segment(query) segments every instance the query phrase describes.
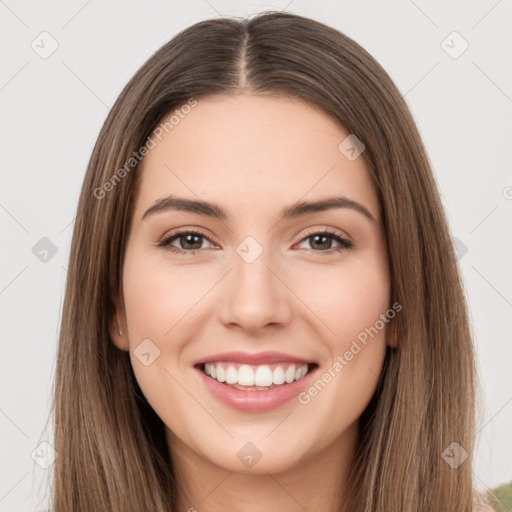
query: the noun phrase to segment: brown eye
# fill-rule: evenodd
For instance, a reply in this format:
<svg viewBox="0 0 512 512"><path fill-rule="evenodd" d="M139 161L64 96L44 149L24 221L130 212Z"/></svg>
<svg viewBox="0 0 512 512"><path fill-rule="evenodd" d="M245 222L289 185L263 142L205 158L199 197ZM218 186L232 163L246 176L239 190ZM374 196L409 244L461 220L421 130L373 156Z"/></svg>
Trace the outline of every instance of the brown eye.
<svg viewBox="0 0 512 512"><path fill-rule="evenodd" d="M338 234L327 231L319 232L310 234L300 242L309 241L312 250L316 252L326 252L330 253L335 252L340 252L346 249L350 249L353 245L350 241ZM332 248L333 240L340 245L338 247Z"/></svg>
<svg viewBox="0 0 512 512"><path fill-rule="evenodd" d="M184 231L172 235L163 239L158 245L161 247L165 247L174 252L185 254L195 254L196 251L202 249L203 241L205 240L209 240L206 236L201 233L192 231ZM170 244L176 240L181 247L177 247Z"/></svg>

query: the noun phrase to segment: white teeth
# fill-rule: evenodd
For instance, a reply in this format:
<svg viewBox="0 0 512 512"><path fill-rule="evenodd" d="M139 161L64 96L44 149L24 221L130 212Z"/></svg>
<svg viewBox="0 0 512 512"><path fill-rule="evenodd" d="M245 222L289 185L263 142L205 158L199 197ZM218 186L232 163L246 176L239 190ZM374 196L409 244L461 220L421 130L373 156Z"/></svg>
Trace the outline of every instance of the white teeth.
<svg viewBox="0 0 512 512"><path fill-rule="evenodd" d="M220 363L205 363L204 372L219 382L228 384L236 387L240 386L253 387L257 389L265 389L286 383L291 383L304 377L308 372L308 365L306 364L297 367L295 364L288 365L285 371L282 364L277 366L273 370L267 365L252 366L247 364L240 365L238 370L234 364Z"/></svg>
<svg viewBox="0 0 512 512"><path fill-rule="evenodd" d="M285 373L282 367L280 366L279 366L274 369L273 376L272 380L274 384L279 385L284 383L285 379Z"/></svg>
<svg viewBox="0 0 512 512"><path fill-rule="evenodd" d="M265 365L258 367L255 374L255 386L269 386L273 384L272 380L273 374L269 367Z"/></svg>
<svg viewBox="0 0 512 512"><path fill-rule="evenodd" d="M230 365L227 370L225 376L227 385L228 384L236 384L238 381L238 373L234 366Z"/></svg>
<svg viewBox="0 0 512 512"><path fill-rule="evenodd" d="M225 377L225 371L222 366L218 365L211 365L216 367L216 377L214 377L217 380L222 383L225 382L226 378ZM209 374L213 377L214 376L210 374L212 373Z"/></svg>
<svg viewBox="0 0 512 512"><path fill-rule="evenodd" d="M253 369L248 365L245 364L239 367L238 374L238 384L246 386L253 386L255 383L255 378Z"/></svg>
<svg viewBox="0 0 512 512"><path fill-rule="evenodd" d="M285 381L288 383L290 383L294 381L295 379L295 368L293 365L289 367L288 368L285 373Z"/></svg>
<svg viewBox="0 0 512 512"><path fill-rule="evenodd" d="M295 375L295 380L299 380L300 378L304 377L307 372L307 365L305 369L303 365L302 367L298 368L297 369Z"/></svg>

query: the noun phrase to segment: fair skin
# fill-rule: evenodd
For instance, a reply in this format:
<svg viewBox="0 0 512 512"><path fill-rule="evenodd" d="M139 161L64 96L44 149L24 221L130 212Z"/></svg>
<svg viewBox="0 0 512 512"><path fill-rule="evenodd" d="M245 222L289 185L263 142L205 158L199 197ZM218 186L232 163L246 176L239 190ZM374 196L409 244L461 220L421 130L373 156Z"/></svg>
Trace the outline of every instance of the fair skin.
<svg viewBox="0 0 512 512"><path fill-rule="evenodd" d="M295 398L268 412L241 412L217 400L205 386L193 364L202 357L233 350L255 353L274 349L318 363L317 376L326 371L366 327L372 326L389 307L389 273L378 199L362 156L351 162L337 148L348 134L322 111L296 99L240 94L203 99L145 156L131 230L126 249L123 276L124 312L118 297L114 297L124 335L118 333L117 317L112 324L112 339L121 350L129 350L135 376L147 400L165 424L170 453L180 484L180 511L193 507L199 512L279 510L285 512L309 510L338 511L341 503L339 492L347 474L358 431L357 421L375 391L384 360L386 343L391 344L386 326L306 405ZM157 200L169 195L212 202L226 210L227 220L182 211L168 210L141 217ZM335 208L281 220L278 212L297 201L315 201L340 195L364 206L375 220L350 207ZM161 353L149 366L143 365L133 351L148 337ZM264 251L250 264L235 249L250 235ZM257 447L262 457L251 468L244 465L236 454L248 441ZM312 236L327 229L349 240L353 247L337 252L341 244L331 237L323 241ZM192 229L205 235L201 238L176 237L168 247L159 247L158 242L167 236ZM196 254L174 254L169 247L188 251Z"/></svg>

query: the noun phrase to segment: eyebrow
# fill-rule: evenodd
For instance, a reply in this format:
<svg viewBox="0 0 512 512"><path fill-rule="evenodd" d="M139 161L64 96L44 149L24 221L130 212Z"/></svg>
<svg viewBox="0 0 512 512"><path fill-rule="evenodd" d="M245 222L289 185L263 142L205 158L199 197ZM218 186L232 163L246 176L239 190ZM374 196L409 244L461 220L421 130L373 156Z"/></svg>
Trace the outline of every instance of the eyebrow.
<svg viewBox="0 0 512 512"><path fill-rule="evenodd" d="M182 211L213 218L221 220L229 220L229 215L218 205L214 203L206 201L183 198L171 195L157 200L143 215L141 220L160 212L169 211ZM345 197L332 197L312 202L299 201L289 206L285 207L280 213L280 220L286 220L301 217L310 214L324 211L336 208L348 208L359 212L373 222L378 222L366 207L359 203Z"/></svg>

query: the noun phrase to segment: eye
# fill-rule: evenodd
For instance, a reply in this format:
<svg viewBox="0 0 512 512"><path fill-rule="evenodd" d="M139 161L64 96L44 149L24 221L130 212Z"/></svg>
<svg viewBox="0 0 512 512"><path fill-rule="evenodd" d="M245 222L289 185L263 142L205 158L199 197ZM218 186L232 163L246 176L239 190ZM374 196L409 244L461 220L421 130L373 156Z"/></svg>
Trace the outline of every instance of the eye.
<svg viewBox="0 0 512 512"><path fill-rule="evenodd" d="M198 251L203 249L203 240L212 241L202 233L197 231L183 231L164 238L156 244L160 247L164 247L172 252L180 254L193 255ZM353 247L353 243L334 231L324 230L318 232L314 231L309 234L299 242L302 243L309 240L313 251L330 254L333 252L341 252ZM339 244L339 247L332 248L332 240ZM171 244L176 241L182 246L178 247Z"/></svg>
<svg viewBox="0 0 512 512"><path fill-rule="evenodd" d="M321 252L331 254L334 252L340 252L352 248L353 244L351 241L333 231L324 230L322 231L309 233L300 243L307 241L310 241L311 246L315 252ZM332 248L332 239L340 245L339 247Z"/></svg>
<svg viewBox="0 0 512 512"><path fill-rule="evenodd" d="M195 231L184 231L172 235L161 240L158 244L159 247L164 247L173 252L181 254L194 255L196 251L202 248L202 240L210 240L202 233ZM169 244L176 240L177 240L183 248L177 247Z"/></svg>

